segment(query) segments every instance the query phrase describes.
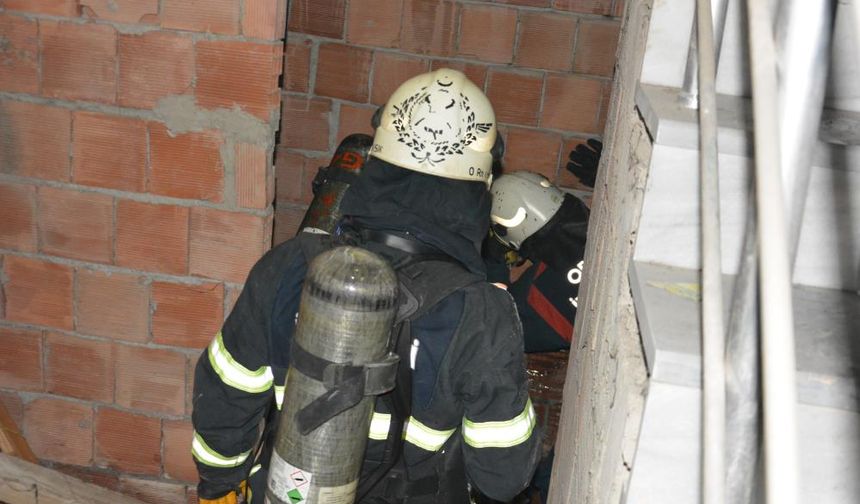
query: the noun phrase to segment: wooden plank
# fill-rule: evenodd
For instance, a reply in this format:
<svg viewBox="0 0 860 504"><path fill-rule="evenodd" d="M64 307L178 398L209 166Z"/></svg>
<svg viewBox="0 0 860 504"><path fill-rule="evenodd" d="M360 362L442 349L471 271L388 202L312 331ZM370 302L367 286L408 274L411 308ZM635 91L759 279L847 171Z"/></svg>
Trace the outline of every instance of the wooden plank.
<svg viewBox="0 0 860 504"><path fill-rule="evenodd" d="M83 481L57 471L36 465L5 454L0 454L0 503L17 504L143 504L141 501Z"/></svg>
<svg viewBox="0 0 860 504"><path fill-rule="evenodd" d="M37 459L31 450L26 440L9 414L2 403L0 403L0 452L21 458L32 463L38 463Z"/></svg>

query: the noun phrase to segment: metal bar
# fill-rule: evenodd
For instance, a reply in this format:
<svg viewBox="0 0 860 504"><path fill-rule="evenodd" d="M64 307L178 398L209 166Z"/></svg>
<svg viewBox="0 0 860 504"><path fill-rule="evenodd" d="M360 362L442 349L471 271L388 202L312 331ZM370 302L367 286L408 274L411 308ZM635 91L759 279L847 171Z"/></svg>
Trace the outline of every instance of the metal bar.
<svg viewBox="0 0 860 504"><path fill-rule="evenodd" d="M830 28L832 24L832 4L828 1L795 2L781 2L777 38L780 43L780 61L783 77L780 81L780 110L783 116L780 133L784 176L789 178L784 189L791 220L789 235L790 265L796 256L802 215L814 147L820 122L829 57ZM759 392L758 361L759 351L756 336L758 330L756 281L757 273L755 237L756 233L754 201L750 203L740 269L735 285L727 345L727 485L726 494L728 504L747 504L752 501L758 469L759 449Z"/></svg>
<svg viewBox="0 0 860 504"><path fill-rule="evenodd" d="M767 0L747 0L750 37L750 55L753 95L757 220L760 259L759 263L762 367L764 433L765 497L768 504L796 504L799 494L797 447L795 352L787 228L780 164L779 108L775 48Z"/></svg>
<svg viewBox="0 0 860 504"><path fill-rule="evenodd" d="M740 268L734 285L728 330L726 353L726 408L727 412L726 427L726 504L750 504L753 500L755 484L758 478L760 445L759 366L758 330L757 257L755 206L754 193L751 188Z"/></svg>
<svg viewBox="0 0 860 504"><path fill-rule="evenodd" d="M694 108L698 107L699 93L698 79L699 77L697 56L698 40L696 24L695 20L692 25L683 85L680 95L681 103L688 108ZM718 67L725 28L728 5L728 0L713 0L711 9L713 20L713 26L715 54L715 59Z"/></svg>
<svg viewBox="0 0 860 504"><path fill-rule="evenodd" d="M720 211L716 101L716 60L712 19L711 0L697 0L698 61L699 117L699 156L701 203L702 261L702 378L703 384L702 407L702 443L703 449L702 468L703 504L725 504L725 332L723 320L720 224Z"/></svg>
<svg viewBox="0 0 860 504"><path fill-rule="evenodd" d="M811 169L812 158L816 147L824 102L826 81L830 57L830 42L834 19L834 5L832 0L791 0L780 2L777 13L776 34L779 80L780 140L782 174L789 227L788 241L791 265L794 265Z"/></svg>

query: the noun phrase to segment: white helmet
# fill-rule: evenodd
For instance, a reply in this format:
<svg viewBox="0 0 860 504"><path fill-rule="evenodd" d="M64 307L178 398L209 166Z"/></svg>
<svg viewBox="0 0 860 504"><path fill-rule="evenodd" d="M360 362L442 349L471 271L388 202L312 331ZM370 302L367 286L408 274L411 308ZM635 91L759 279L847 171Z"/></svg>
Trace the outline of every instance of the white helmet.
<svg viewBox="0 0 860 504"><path fill-rule="evenodd" d="M401 85L390 97L383 110L375 135L371 155L406 169L452 179L490 182L494 147L497 135L495 116L491 105L484 93L461 72L444 68L413 77Z"/></svg>
<svg viewBox="0 0 860 504"><path fill-rule="evenodd" d="M525 240L543 227L558 211L564 199L564 192L554 185L545 177L539 174L527 171L517 171L499 177L491 186L492 204L491 218L495 235L503 243L518 250Z"/></svg>

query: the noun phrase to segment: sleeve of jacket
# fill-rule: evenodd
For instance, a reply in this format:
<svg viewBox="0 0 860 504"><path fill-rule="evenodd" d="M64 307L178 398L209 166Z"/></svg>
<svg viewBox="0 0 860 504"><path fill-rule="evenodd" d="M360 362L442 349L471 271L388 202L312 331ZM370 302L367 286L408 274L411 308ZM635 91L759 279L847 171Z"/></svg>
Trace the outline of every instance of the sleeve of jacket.
<svg viewBox="0 0 860 504"><path fill-rule="evenodd" d="M260 435L261 421L273 401L274 386L283 385L284 373L271 368L269 356L269 330L272 305L277 287L276 263L283 258L283 250L272 250L252 268L242 292L228 318L199 359L195 371L192 420L194 429L192 452L201 479L198 490L202 498L216 498L234 488L247 476L254 457L254 450Z"/></svg>
<svg viewBox="0 0 860 504"><path fill-rule="evenodd" d="M528 383L524 363L522 330L513 301L506 291L487 284L481 284L476 295L468 296L464 322L461 327L466 332L466 356L458 367L462 370L459 387L464 413L462 429L465 462L470 479L487 496L500 501L509 501L529 484L539 459L540 433L536 426L536 417L528 392Z"/></svg>

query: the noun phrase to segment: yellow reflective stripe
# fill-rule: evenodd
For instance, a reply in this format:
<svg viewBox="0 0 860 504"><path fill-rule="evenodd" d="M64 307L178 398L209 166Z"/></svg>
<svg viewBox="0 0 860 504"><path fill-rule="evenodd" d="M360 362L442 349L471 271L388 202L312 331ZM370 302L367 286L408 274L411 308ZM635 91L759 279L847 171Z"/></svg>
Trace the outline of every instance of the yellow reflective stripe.
<svg viewBox="0 0 860 504"><path fill-rule="evenodd" d="M281 386L275 385L274 387L275 391L275 396L277 409L281 411L283 403L285 392L285 386Z"/></svg>
<svg viewBox="0 0 860 504"><path fill-rule="evenodd" d="M251 393L259 393L267 391L272 385L273 377L270 367L264 366L254 371L249 370L235 360L226 349L223 342L222 334L220 330L209 346L208 353L211 365L224 383L240 390Z"/></svg>
<svg viewBox="0 0 860 504"><path fill-rule="evenodd" d="M442 431L433 429L421 423L413 417L410 417L407 422L405 432L405 440L425 450L432 451L439 451L456 429L451 429Z"/></svg>
<svg viewBox="0 0 860 504"><path fill-rule="evenodd" d="M242 465L251 453L251 449L234 457L223 456L208 446L200 435L195 430L192 445L192 454L195 459L206 465L214 467L236 467Z"/></svg>
<svg viewBox="0 0 860 504"><path fill-rule="evenodd" d="M476 448L486 448L490 447L503 448L515 446L525 441L530 437L536 422L535 412L529 399L524 410L515 418L505 421L483 422L474 422L464 418L463 425L463 434L465 442L469 445Z"/></svg>
<svg viewBox="0 0 860 504"><path fill-rule="evenodd" d="M390 414L380 413L374 411L371 419L370 430L368 436L370 439L379 440L383 440L387 439L388 433L390 428L391 416Z"/></svg>

